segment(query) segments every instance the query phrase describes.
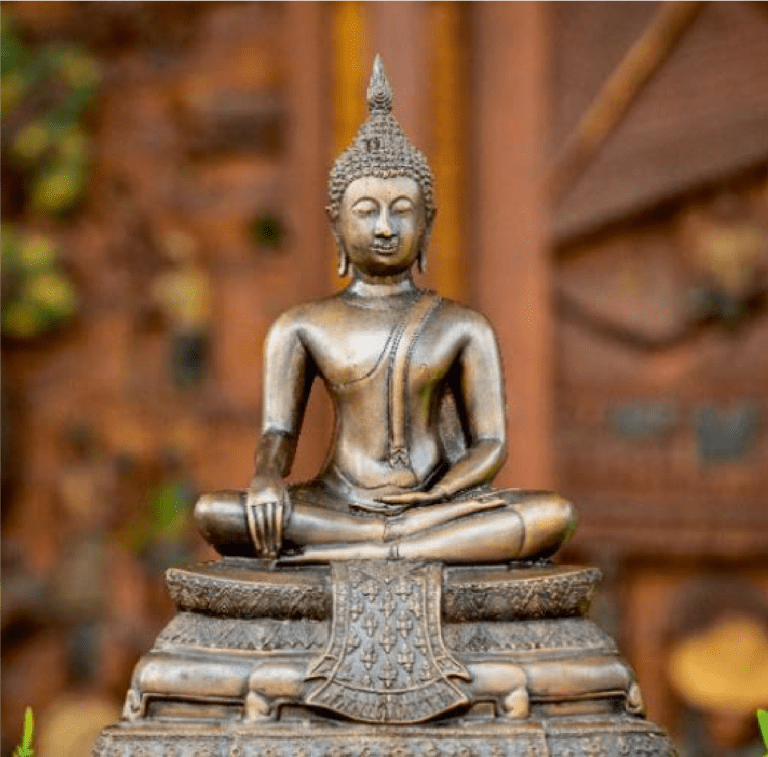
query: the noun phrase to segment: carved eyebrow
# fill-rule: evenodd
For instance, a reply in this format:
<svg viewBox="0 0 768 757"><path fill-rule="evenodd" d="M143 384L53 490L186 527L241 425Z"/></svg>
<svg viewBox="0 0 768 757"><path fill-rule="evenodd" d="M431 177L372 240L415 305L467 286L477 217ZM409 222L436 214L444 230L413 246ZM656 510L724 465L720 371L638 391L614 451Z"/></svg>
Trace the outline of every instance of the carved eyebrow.
<svg viewBox="0 0 768 757"><path fill-rule="evenodd" d="M407 202L410 206L415 206L415 202L410 198L404 195L401 195L394 200L389 204L394 205L401 202Z"/></svg>

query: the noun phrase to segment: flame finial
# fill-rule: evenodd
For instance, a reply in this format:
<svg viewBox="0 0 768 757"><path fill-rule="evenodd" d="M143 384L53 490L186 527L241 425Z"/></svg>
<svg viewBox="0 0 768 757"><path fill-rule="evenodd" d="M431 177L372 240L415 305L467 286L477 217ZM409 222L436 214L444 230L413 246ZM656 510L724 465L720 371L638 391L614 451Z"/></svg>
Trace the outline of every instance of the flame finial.
<svg viewBox="0 0 768 757"><path fill-rule="evenodd" d="M373 68L369 84L367 90L367 95L368 109L370 114L390 114L392 110L393 96L392 89L382 62L381 56L377 54L374 61Z"/></svg>

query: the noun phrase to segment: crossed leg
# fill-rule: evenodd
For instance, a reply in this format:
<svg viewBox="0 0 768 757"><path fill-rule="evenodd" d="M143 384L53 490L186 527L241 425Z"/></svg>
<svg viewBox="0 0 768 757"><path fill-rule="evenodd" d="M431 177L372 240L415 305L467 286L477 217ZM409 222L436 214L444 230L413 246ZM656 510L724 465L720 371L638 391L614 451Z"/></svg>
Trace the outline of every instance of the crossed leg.
<svg viewBox="0 0 768 757"><path fill-rule="evenodd" d="M555 552L575 529L575 517L572 505L557 495L546 492L524 492L517 490L499 490L487 495L412 508L395 517L369 514L358 515L303 502L295 503L285 529L285 542L303 548L301 553L280 558L287 563L329 562L334 560L395 558L436 560L452 563L489 563L546 556ZM229 491L202 496L196 505L195 517L202 534L222 555L258 556L247 527L243 492Z"/></svg>

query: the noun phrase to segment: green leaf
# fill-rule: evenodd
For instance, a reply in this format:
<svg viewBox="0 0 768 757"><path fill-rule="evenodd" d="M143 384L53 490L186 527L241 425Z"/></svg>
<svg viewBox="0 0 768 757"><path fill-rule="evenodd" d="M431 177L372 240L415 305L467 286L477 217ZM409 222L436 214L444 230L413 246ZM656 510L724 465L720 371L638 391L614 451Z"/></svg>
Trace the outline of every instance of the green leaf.
<svg viewBox="0 0 768 757"><path fill-rule="evenodd" d="M34 718L32 708L28 706L25 711L22 741L21 745L15 748L13 753L13 757L34 757L34 751L32 745L34 734Z"/></svg>
<svg viewBox="0 0 768 757"><path fill-rule="evenodd" d="M32 708L28 706L25 711L23 736L22 741L23 748L31 749L34 735L34 717Z"/></svg>
<svg viewBox="0 0 768 757"><path fill-rule="evenodd" d="M757 709L757 715L758 723L766 749L768 750L768 711L760 709ZM767 750L766 757L768 757L768 752Z"/></svg>

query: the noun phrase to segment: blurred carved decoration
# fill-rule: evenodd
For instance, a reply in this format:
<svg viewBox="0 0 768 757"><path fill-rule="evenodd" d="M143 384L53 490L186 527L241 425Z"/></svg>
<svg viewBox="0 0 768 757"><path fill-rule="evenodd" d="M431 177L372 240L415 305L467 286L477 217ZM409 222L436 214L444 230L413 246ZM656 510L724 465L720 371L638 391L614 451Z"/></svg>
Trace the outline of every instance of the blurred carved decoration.
<svg viewBox="0 0 768 757"><path fill-rule="evenodd" d="M676 693L687 702L700 708L718 710L740 710L751 714L768 700L768 631L765 624L750 616L736 615L723 618L705 631L699 631L676 643L670 651L669 676Z"/></svg>
<svg viewBox="0 0 768 757"><path fill-rule="evenodd" d="M554 102L550 177L557 353L556 432L559 488L579 505L580 529L568 555L596 562L615 579L601 598L621 620L618 628L637 671L652 716L669 727L682 752L703 757L763 754L753 713L694 703L695 675L724 691L733 672L747 664L748 643L728 645L734 664L719 677L688 670L688 699L667 666L679 642L716 638L721 621L697 622L670 640L666 630L693 608L718 608L741 591L735 586L689 593L685 585L711 568L722 576L750 576L764 596L768 587L768 511L764 503L768 480L768 302L766 280L768 265L768 67L762 51L768 44L768 17L763 3L558 3L554 5ZM749 619L756 637L768 628L764 613L748 602L733 618ZM730 623L731 611L723 611L722 623ZM707 664L699 648L699 670Z"/></svg>
<svg viewBox="0 0 768 757"><path fill-rule="evenodd" d="M678 614L672 623L666 645L666 676L680 708L679 718L687 747L705 756L725 754L729 755L758 754L764 751L754 714L768 699L768 601L755 583L738 576L705 574L680 586L677 599Z"/></svg>
<svg viewBox="0 0 768 757"><path fill-rule="evenodd" d="M181 390L194 387L202 382L208 370L211 333L211 289L210 278L200 259L199 244L187 234L178 230L170 230L163 235L161 246L170 262L170 267L157 275L152 283L151 294L155 304L169 324L169 372L176 387Z"/></svg>
<svg viewBox="0 0 768 757"><path fill-rule="evenodd" d="M639 214L700 187L713 184L765 163L768 156L768 129L765 88L751 83L768 80L768 64L761 52L768 43L768 23L760 3L701 3L669 2L633 8L623 3L621 12L591 4L575 7L560 2L555 14L556 61L554 137L555 147L552 176L555 202L553 232L559 244Z"/></svg>
<svg viewBox="0 0 768 757"><path fill-rule="evenodd" d="M553 186L557 188L554 228L558 257L554 287L562 348L557 436L562 486L583 505L582 543L590 550L608 538L619 542L625 553L756 555L768 551L768 532L764 502L768 453L768 390L760 377L768 373L764 344L768 336L768 144L755 140L754 119L764 118L768 104L765 87L738 87L738 80L768 81L763 55L756 71L749 51L768 45L768 20L757 4L664 3L642 7L623 5L621 15L600 4L557 4L557 97ZM613 36L600 50L581 57L609 25ZM674 539L668 539L671 522L690 524Z"/></svg>

